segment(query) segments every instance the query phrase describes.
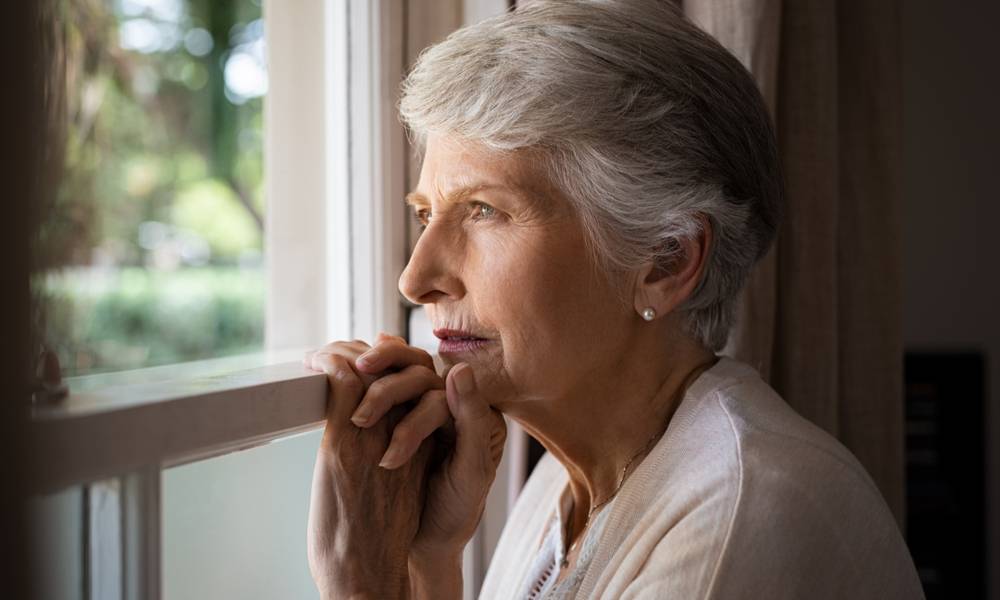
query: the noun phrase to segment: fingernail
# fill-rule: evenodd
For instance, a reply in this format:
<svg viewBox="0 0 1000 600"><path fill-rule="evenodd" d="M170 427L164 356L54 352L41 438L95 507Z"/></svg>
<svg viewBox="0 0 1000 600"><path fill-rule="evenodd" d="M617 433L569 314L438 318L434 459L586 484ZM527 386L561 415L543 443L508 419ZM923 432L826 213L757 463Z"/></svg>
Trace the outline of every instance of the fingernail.
<svg viewBox="0 0 1000 600"><path fill-rule="evenodd" d="M390 447L383 456L379 464L380 467L387 469L396 468L400 453L396 447Z"/></svg>
<svg viewBox="0 0 1000 600"><path fill-rule="evenodd" d="M455 380L456 390L461 394L467 394L473 392L475 388L475 379L471 367L465 365L455 375Z"/></svg>
<svg viewBox="0 0 1000 600"><path fill-rule="evenodd" d="M366 352L358 357L357 362L364 365L370 366L376 363L378 359L379 355L377 350L373 349Z"/></svg>
<svg viewBox="0 0 1000 600"><path fill-rule="evenodd" d="M350 420L357 426L361 427L367 424L372 415L372 411L370 407L366 405L362 405L355 411Z"/></svg>

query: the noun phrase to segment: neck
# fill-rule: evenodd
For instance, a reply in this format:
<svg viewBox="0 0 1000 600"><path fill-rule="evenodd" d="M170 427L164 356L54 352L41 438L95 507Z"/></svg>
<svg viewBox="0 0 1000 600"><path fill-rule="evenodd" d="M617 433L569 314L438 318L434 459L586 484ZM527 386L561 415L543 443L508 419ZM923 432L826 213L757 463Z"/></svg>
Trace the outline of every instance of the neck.
<svg viewBox="0 0 1000 600"><path fill-rule="evenodd" d="M574 503L573 521L570 525L571 538L585 526L592 510L609 501L617 492L625 477L632 472L666 429L688 385L717 360L712 353L685 339L669 345L654 337L649 344L641 344L611 366L579 381L564 393L541 402L524 403L508 413L547 449L568 470Z"/></svg>

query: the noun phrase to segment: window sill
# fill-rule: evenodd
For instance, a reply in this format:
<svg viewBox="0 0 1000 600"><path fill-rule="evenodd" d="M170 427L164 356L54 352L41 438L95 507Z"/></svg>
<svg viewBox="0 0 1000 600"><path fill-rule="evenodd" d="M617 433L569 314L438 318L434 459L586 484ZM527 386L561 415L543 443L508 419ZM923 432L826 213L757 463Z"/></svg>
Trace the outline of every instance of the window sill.
<svg viewBox="0 0 1000 600"><path fill-rule="evenodd" d="M34 408L30 424L32 489L42 494L77 484L119 475L151 466L165 468L255 446L318 427L325 420L326 378L301 366L301 352L293 351L214 360L113 374L87 376L68 381L72 393L58 404Z"/></svg>

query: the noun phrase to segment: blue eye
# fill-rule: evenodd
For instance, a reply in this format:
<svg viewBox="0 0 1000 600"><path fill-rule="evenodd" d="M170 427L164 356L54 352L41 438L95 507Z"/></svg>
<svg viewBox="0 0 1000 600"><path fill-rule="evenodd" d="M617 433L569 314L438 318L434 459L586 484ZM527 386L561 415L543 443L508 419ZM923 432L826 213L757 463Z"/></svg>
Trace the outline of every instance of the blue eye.
<svg viewBox="0 0 1000 600"><path fill-rule="evenodd" d="M492 206L479 202L475 202L473 206L473 211L472 218L475 220L486 220L494 218L498 211Z"/></svg>

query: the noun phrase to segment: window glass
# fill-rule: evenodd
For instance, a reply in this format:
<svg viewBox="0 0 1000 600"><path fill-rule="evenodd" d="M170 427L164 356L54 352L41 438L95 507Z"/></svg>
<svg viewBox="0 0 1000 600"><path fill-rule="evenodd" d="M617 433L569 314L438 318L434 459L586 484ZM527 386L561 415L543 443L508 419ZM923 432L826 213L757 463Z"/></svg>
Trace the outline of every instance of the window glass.
<svg viewBox="0 0 1000 600"><path fill-rule="evenodd" d="M164 600L184 600L194 598L238 598L242 600L270 600L278 598L315 599L318 593L309 572L306 545L309 499L314 461L322 432L316 431L280 440L264 446L164 470L162 480L162 580Z"/></svg>
<svg viewBox="0 0 1000 600"><path fill-rule="evenodd" d="M58 65L51 84L60 98L61 140L52 150L60 153L62 168L56 205L43 216L39 253L42 262L33 286L44 343L59 356L64 376L141 367L253 351L263 346L265 286L263 251L264 228L262 99L267 90L264 26L259 0L62 0L59 4Z"/></svg>
<svg viewBox="0 0 1000 600"><path fill-rule="evenodd" d="M50 494L33 496L28 505L28 523L31 533L30 563L32 568L31 582L37 599L84 600L83 592L86 580L84 572L85 566L80 553L85 546L86 538L84 533L85 511L84 500L86 486L75 486Z"/></svg>

